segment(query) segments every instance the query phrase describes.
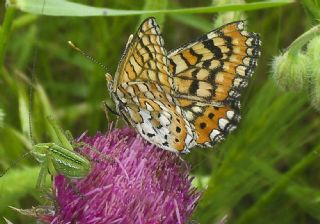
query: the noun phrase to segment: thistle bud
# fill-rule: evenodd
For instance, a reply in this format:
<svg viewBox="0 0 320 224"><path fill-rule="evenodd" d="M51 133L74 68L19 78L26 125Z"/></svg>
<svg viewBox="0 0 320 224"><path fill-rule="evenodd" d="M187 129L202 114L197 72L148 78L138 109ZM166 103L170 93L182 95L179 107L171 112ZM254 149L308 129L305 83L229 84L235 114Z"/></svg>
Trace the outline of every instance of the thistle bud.
<svg viewBox="0 0 320 224"><path fill-rule="evenodd" d="M312 86L310 92L311 104L316 110L320 111L320 68L319 66L311 73L312 81Z"/></svg>
<svg viewBox="0 0 320 224"><path fill-rule="evenodd" d="M293 54L288 51L285 53L275 57L273 61L272 66L273 77L277 85L284 90L298 91L302 90L305 86L306 82L306 76L308 73L308 57L303 53L299 51Z"/></svg>
<svg viewBox="0 0 320 224"><path fill-rule="evenodd" d="M320 66L319 62L320 56L320 36L318 36L313 39L310 42L307 47L307 51L306 53L309 59L309 73L310 87L310 91L311 105L316 109L320 111Z"/></svg>

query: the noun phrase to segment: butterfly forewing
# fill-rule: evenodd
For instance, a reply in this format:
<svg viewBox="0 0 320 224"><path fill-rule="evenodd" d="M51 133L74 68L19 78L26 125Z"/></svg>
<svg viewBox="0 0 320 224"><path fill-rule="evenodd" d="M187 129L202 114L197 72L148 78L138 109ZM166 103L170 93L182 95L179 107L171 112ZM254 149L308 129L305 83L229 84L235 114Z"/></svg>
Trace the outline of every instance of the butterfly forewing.
<svg viewBox="0 0 320 224"><path fill-rule="evenodd" d="M154 18L150 18L144 21L130 43L127 44L127 48L118 68L114 81L115 97L113 97L117 105L118 112L123 115L128 122L148 141L161 147L168 150L177 152L186 151L195 145L193 133L189 122L182 116L180 108L175 102L171 95L172 91L172 78L168 70L168 60L166 51L163 47L163 40L161 36L159 28Z"/></svg>
<svg viewBox="0 0 320 224"><path fill-rule="evenodd" d="M196 41L170 52L168 56L170 61L169 68L174 77L173 81L175 91L179 97L187 98L191 95L195 99L199 101L216 103L238 99L240 89L246 86L249 78L252 74L255 67L257 59L260 54L260 43L258 35L244 30L244 22L240 21L225 25L203 36Z"/></svg>
<svg viewBox="0 0 320 224"><path fill-rule="evenodd" d="M128 43L125 52L121 61L118 67L117 72L115 77L115 81L114 88L118 87L122 83L130 82L134 81L155 82L159 83L165 91L170 91L172 86L172 79L168 71L168 62L167 55L166 51L163 46L164 42L162 37L160 31L159 27L154 19L155 18L149 18L143 22L138 31L134 36L130 43Z"/></svg>
<svg viewBox="0 0 320 224"><path fill-rule="evenodd" d="M197 40L172 51L167 55L159 28L154 18L148 18L142 24L135 35L129 39L125 52L120 62L110 90L118 111L146 140L164 149L176 152L187 152L194 146L210 146L220 141L230 132L235 129L240 119L239 111L240 107L239 97L241 89L245 87L256 66L257 59L260 54L260 41L258 35L244 30L244 21L236 22L225 25L203 36Z"/></svg>

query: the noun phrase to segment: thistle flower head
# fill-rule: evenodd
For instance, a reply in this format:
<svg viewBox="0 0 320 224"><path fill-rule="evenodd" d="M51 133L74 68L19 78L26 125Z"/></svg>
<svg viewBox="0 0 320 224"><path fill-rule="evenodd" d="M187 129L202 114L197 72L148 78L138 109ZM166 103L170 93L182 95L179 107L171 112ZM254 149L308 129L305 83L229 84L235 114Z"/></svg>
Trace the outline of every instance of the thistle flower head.
<svg viewBox="0 0 320 224"><path fill-rule="evenodd" d="M132 130L128 128L116 129L106 134L97 134L93 137L83 136L80 141L85 143L97 149L100 153L94 151L87 147L82 151L93 163L91 172L87 177L79 180L69 180L62 176L57 176L54 181L54 193L58 207L55 213L52 217L51 223L70 223L74 222L79 223L185 223L190 216L196 205L200 195L191 185L191 179L189 176L189 167L175 154L158 148L148 143L142 139ZM114 162L106 161L100 154L106 155L113 158Z"/></svg>

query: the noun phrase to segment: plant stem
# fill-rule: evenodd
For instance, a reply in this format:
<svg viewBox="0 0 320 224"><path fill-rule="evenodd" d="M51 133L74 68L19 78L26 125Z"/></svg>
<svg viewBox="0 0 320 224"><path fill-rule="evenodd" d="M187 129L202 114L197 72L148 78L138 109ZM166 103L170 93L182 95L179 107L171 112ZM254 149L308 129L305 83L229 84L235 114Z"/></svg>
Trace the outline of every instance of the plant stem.
<svg viewBox="0 0 320 224"><path fill-rule="evenodd" d="M289 49L288 54L290 54L293 56L295 56L301 49L304 45L317 35L320 35L320 25L317 25L307 31L300 36L294 41L291 44L288 48Z"/></svg>

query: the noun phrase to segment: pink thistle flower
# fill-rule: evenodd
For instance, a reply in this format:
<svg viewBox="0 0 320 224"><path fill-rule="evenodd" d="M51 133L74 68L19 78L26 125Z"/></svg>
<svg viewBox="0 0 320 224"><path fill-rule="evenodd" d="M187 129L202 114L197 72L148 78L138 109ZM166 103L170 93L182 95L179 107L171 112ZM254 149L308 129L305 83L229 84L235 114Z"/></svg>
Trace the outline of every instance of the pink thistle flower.
<svg viewBox="0 0 320 224"><path fill-rule="evenodd" d="M72 184L62 176L57 176L54 181L54 192L58 206L51 220L51 224L64 223L139 223L143 224L164 223L186 223L190 217L197 204L200 194L191 185L192 180L189 176L190 167L175 154L159 148L145 141L130 128L115 129L106 134L97 133L94 137L84 136L79 140L95 148L102 153L100 154L86 147L82 152L93 162L92 170L88 176L80 180L72 180ZM101 154L114 158L114 162L106 161Z"/></svg>

